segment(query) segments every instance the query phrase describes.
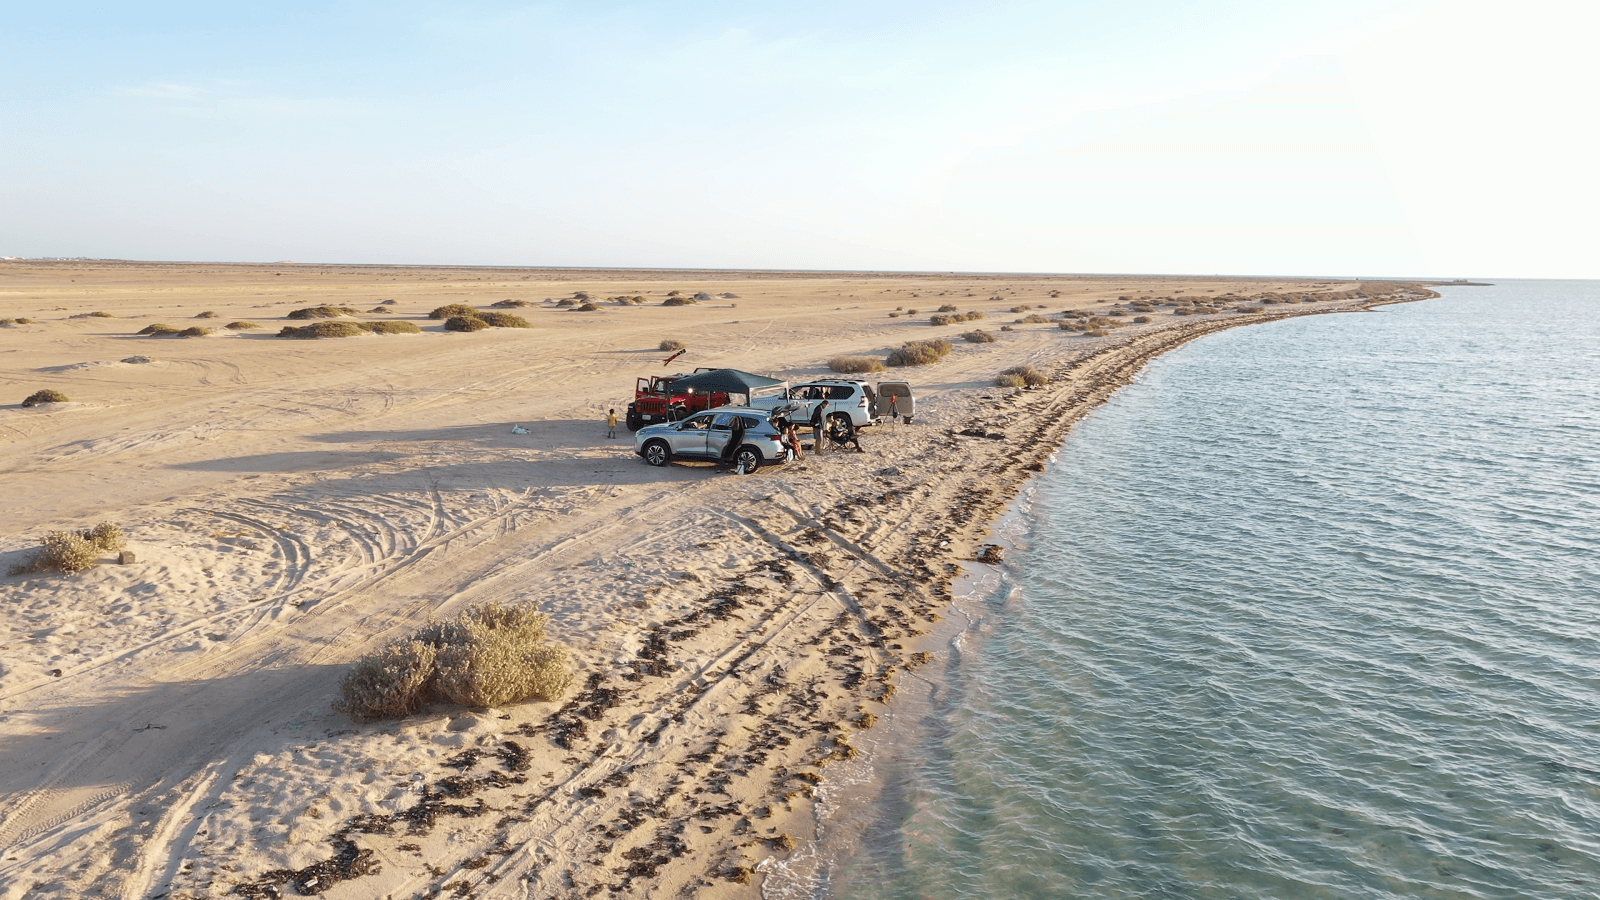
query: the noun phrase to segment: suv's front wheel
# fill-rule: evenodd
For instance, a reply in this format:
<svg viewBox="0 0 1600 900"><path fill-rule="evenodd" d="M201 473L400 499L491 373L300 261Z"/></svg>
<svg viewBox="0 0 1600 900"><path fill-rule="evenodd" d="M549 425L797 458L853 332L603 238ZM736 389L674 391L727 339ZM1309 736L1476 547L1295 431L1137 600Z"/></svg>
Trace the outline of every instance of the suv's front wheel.
<svg viewBox="0 0 1600 900"><path fill-rule="evenodd" d="M671 461L672 453L666 442L659 440L653 440L644 445L642 456L649 465L659 467L667 465Z"/></svg>

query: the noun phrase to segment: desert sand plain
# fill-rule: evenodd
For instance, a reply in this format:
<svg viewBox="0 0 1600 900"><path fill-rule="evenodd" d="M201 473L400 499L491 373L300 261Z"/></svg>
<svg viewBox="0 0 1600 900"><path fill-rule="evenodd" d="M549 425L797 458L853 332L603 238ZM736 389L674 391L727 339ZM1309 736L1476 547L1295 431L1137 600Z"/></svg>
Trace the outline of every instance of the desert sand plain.
<svg viewBox="0 0 1600 900"><path fill-rule="evenodd" d="M0 578L0 896L163 898L321 894L331 897L759 897L772 866L813 844L829 765L853 755L850 736L893 709L894 684L938 670L937 650L924 637L1000 511L1078 419L1158 353L1213 330L1293 315L1353 310L1428 294L1421 285L1199 278L432 268L0 261L0 320L33 319L0 328L0 566L24 561L45 533L113 521L126 532L135 563ZM919 396L915 420L867 428L863 453L834 453L741 476L700 464L650 468L633 454L630 432L606 439L605 410L626 407L637 376L723 365L794 380L830 375L825 363L938 336L956 345L942 362L869 377L910 380ZM577 679L566 698L494 710L434 705L409 718L358 724L330 708L351 661L429 620L486 600L533 605L550 615L550 638L570 649ZM275 337L293 308L353 306L366 321L414 321L423 332L302 341ZM480 307L510 299L533 327L447 333L427 312L450 302ZM1096 338L1057 327L1068 308L1108 316L1120 297L1172 299ZM1030 390L995 387L995 374L1031 364L1053 380ZM1269 293L1337 299L1265 304L1171 302ZM945 303L986 314L968 325L929 326L929 314ZM154 322L217 329L202 338L136 336ZM49 387L71 400L23 409L22 398ZM683 340L689 353L664 370L662 340ZM712 295L693 306L662 306L670 290ZM581 290L596 296L596 311L556 305ZM961 340L975 326L996 334L993 344ZM1017 324L1023 304L1049 321ZM242 332L219 327L241 319L264 327Z"/></svg>

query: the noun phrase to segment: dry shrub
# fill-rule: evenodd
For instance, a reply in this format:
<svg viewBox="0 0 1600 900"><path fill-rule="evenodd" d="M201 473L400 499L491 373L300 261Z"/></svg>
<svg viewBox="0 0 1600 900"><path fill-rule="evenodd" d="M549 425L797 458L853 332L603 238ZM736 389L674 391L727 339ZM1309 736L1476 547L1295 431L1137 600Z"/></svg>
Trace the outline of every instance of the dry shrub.
<svg viewBox="0 0 1600 900"><path fill-rule="evenodd" d="M296 319L334 318L342 316L358 316L359 311L347 306L320 306L298 309L294 310L287 314L287 318Z"/></svg>
<svg viewBox="0 0 1600 900"><path fill-rule="evenodd" d="M1044 316L1036 313L1028 315L1016 320L1016 324L1046 324L1050 321Z"/></svg>
<svg viewBox="0 0 1600 900"><path fill-rule="evenodd" d="M711 294L704 292L699 292L694 295L694 300L702 302L708 302L714 299Z"/></svg>
<svg viewBox="0 0 1600 900"><path fill-rule="evenodd" d="M999 331L1006 332L1011 332L1015 329L1010 325L1002 325Z"/></svg>
<svg viewBox="0 0 1600 900"><path fill-rule="evenodd" d="M136 333L140 336L167 336L179 334L181 330L163 323L156 323L145 327Z"/></svg>
<svg viewBox="0 0 1600 900"><path fill-rule="evenodd" d="M25 317L9 318L0 319L0 326L6 326L36 324L35 320Z"/></svg>
<svg viewBox="0 0 1600 900"><path fill-rule="evenodd" d="M487 329L493 327L487 322L475 316L453 316L445 320L444 326L445 330L460 332L472 332Z"/></svg>
<svg viewBox="0 0 1600 900"><path fill-rule="evenodd" d="M580 301L570 298L564 298L556 302L556 307L574 307L578 305Z"/></svg>
<svg viewBox="0 0 1600 900"><path fill-rule="evenodd" d="M994 382L996 386L1012 388L1023 387L1026 381L1020 376L1003 374L996 376Z"/></svg>
<svg viewBox="0 0 1600 900"><path fill-rule="evenodd" d="M861 356L839 356L829 360L827 364L829 369L838 373L853 374L881 372L885 370L883 363L871 357Z"/></svg>
<svg viewBox="0 0 1600 900"><path fill-rule="evenodd" d="M1061 330L1068 331L1080 331L1086 329L1086 326L1074 321L1068 320L1058 322L1058 326Z"/></svg>
<svg viewBox="0 0 1600 900"><path fill-rule="evenodd" d="M490 304L494 308L502 308L500 309L523 307L532 305L529 301L513 299L507 299Z"/></svg>
<svg viewBox="0 0 1600 900"><path fill-rule="evenodd" d="M948 341L941 339L922 341L911 341L892 351L885 360L888 365L897 367L926 365L936 363L951 352L952 346Z"/></svg>
<svg viewBox="0 0 1600 900"><path fill-rule="evenodd" d="M92 312L73 315L69 317L75 319L86 318L116 318L113 314L102 311L94 311Z"/></svg>
<svg viewBox="0 0 1600 900"><path fill-rule="evenodd" d="M459 317L474 317L478 315L478 311L472 307L461 304L450 304L433 309L427 317L435 320Z"/></svg>
<svg viewBox="0 0 1600 900"><path fill-rule="evenodd" d="M426 700L427 689L433 677L438 649L414 639L394 642L360 659L345 673L340 682L342 698L333 704L334 709L358 721L405 716L418 710Z"/></svg>
<svg viewBox="0 0 1600 900"><path fill-rule="evenodd" d="M933 326L947 326L953 324L957 321L957 316L942 314L937 314L930 317L929 324Z"/></svg>
<svg viewBox="0 0 1600 900"><path fill-rule="evenodd" d="M194 318L214 318L218 316L217 312L209 310L197 314Z"/></svg>
<svg viewBox="0 0 1600 900"><path fill-rule="evenodd" d="M214 333L212 329L201 326L194 326L180 331L177 336L182 337L199 337L208 336Z"/></svg>
<svg viewBox="0 0 1600 900"><path fill-rule="evenodd" d="M1013 313L1023 313L1028 311L1031 307L1025 304L1014 306L1009 310Z"/></svg>
<svg viewBox="0 0 1600 900"><path fill-rule="evenodd" d="M51 389L43 389L32 394L22 401L21 406L27 408L33 407L47 403L69 402L69 398L64 393Z"/></svg>
<svg viewBox="0 0 1600 900"><path fill-rule="evenodd" d="M683 306L697 303L696 299L684 297L675 292L662 303L663 306Z"/></svg>
<svg viewBox="0 0 1600 900"><path fill-rule="evenodd" d="M944 304L938 308L937 312L945 313L958 311L958 307L953 304Z"/></svg>
<svg viewBox="0 0 1600 900"><path fill-rule="evenodd" d="M1002 371L1001 377L1012 376L1021 379L1022 384L1029 386L1037 386L1047 384L1050 380L1045 374L1030 366L1014 366Z"/></svg>
<svg viewBox="0 0 1600 900"><path fill-rule="evenodd" d="M531 324L524 318L509 313L489 312L479 312L476 317L494 327L521 328L532 328Z"/></svg>
<svg viewBox="0 0 1600 900"><path fill-rule="evenodd" d="M962 335L965 340L974 343L992 343L998 340L994 334L980 329L967 332Z"/></svg>
<svg viewBox="0 0 1600 900"><path fill-rule="evenodd" d="M1145 324L1153 321L1151 317L1147 315L1141 315L1134 318L1133 322L1137 324Z"/></svg>
<svg viewBox="0 0 1600 900"><path fill-rule="evenodd" d="M1173 314L1179 316L1189 316L1197 313L1197 310L1190 307L1179 307L1173 310Z"/></svg>
<svg viewBox="0 0 1600 900"><path fill-rule="evenodd" d="M897 311L892 311L888 313L888 317L892 318L896 318L900 317L901 313Z"/></svg>
<svg viewBox="0 0 1600 900"><path fill-rule="evenodd" d="M1092 327L1082 333L1086 336L1093 337L1103 337L1108 335L1108 333L1104 328L1098 327Z"/></svg>
<svg viewBox="0 0 1600 900"><path fill-rule="evenodd" d="M284 326L276 336L283 338L310 339L352 337L366 332L358 323L342 322L319 322L304 327Z"/></svg>
<svg viewBox="0 0 1600 900"><path fill-rule="evenodd" d="M414 712L432 697L473 707L496 707L528 699L555 700L569 688L573 678L564 648L544 643L547 616L526 607L504 607L492 602L473 607L451 621L433 623L357 661L341 680L342 699L333 708L358 720L401 716Z"/></svg>
<svg viewBox="0 0 1600 900"><path fill-rule="evenodd" d="M224 327L231 330L248 330L261 328L262 326L256 323L248 321L237 321L228 324Z"/></svg>
<svg viewBox="0 0 1600 900"><path fill-rule="evenodd" d="M686 345L681 341L672 339L663 339L659 345L659 350L664 351L674 351L686 349Z"/></svg>
<svg viewBox="0 0 1600 900"><path fill-rule="evenodd" d="M597 311L601 308L593 302L584 302L581 306L576 307L574 311Z"/></svg>
<svg viewBox="0 0 1600 900"><path fill-rule="evenodd" d="M12 567L9 573L13 575L49 571L58 571L69 574L85 570L96 564L100 551L114 551L126 546L126 541L120 528L112 522L103 522L87 530L72 532L51 532L41 541L42 547L29 559Z"/></svg>

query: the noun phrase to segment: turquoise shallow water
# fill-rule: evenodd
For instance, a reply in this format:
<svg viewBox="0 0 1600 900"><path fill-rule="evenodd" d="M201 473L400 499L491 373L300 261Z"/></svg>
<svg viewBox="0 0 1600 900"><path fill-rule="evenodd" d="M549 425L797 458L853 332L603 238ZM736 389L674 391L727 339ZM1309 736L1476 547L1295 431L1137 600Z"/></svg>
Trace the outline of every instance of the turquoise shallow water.
<svg viewBox="0 0 1600 900"><path fill-rule="evenodd" d="M963 605L971 626L956 639L921 708L907 711L872 754L884 790L876 806L824 839L815 878L773 882L768 894L857 898L1586 898L1600 896L1600 282L1508 282L1363 314L1313 316L1221 333L1168 354L1077 428L1051 468L1036 481L1012 526L1013 560Z"/></svg>

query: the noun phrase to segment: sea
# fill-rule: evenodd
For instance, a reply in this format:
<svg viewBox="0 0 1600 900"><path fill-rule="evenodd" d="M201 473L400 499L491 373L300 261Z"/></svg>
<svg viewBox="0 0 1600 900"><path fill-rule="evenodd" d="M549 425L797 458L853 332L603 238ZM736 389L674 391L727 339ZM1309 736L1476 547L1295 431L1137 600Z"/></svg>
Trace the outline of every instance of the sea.
<svg viewBox="0 0 1600 900"><path fill-rule="evenodd" d="M1489 286L1440 286L1443 297L1355 313L1304 316L1217 333L1165 354L1076 428L997 530L1010 552L999 567L976 566L938 632L938 660L904 677L892 715L854 740L863 756L829 775L815 846L765 868L767 900L1002 898L1600 898L1600 281L1499 281Z"/></svg>

